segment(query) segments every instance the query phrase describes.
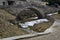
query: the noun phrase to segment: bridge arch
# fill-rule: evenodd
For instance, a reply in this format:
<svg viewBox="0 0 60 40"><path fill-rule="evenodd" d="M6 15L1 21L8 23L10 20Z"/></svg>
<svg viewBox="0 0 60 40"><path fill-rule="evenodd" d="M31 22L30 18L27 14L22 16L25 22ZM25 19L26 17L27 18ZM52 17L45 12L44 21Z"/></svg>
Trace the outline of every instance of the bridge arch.
<svg viewBox="0 0 60 40"><path fill-rule="evenodd" d="M38 17L38 19L42 19L43 17L43 16L37 9L33 8L27 8L29 9L36 13Z"/></svg>
<svg viewBox="0 0 60 40"><path fill-rule="evenodd" d="M37 9L33 8L25 8L27 9L23 9L17 16L17 19L20 20L24 19L27 15L28 17L32 15L36 14L35 17L37 14L38 18L38 19L42 19L44 17L42 15Z"/></svg>

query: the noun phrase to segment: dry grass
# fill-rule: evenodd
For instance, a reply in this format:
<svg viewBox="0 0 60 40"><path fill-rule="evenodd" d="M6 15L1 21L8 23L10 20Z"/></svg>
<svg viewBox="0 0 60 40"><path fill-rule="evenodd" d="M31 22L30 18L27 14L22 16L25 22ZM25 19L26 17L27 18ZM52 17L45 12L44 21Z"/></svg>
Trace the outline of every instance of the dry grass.
<svg viewBox="0 0 60 40"><path fill-rule="evenodd" d="M0 38L3 38L15 36L26 34L28 33L17 27L19 26L16 25L12 25L9 23L10 22L6 20L11 20L15 19L15 16L12 15L3 9L0 9Z"/></svg>
<svg viewBox="0 0 60 40"><path fill-rule="evenodd" d="M3 9L0 9L0 18L4 19L5 20L11 20L16 18L16 17L12 15L7 11Z"/></svg>
<svg viewBox="0 0 60 40"><path fill-rule="evenodd" d="M56 19L60 19L60 14L55 14L57 15L52 15L52 17Z"/></svg>
<svg viewBox="0 0 60 40"><path fill-rule="evenodd" d="M38 20L36 19L32 19L28 18L28 19L21 20L21 23L27 22L35 20Z"/></svg>
<svg viewBox="0 0 60 40"><path fill-rule="evenodd" d="M21 29L19 29L17 25L10 25L10 23L6 21L4 21L4 20L0 18L0 37L3 38L7 37L16 36L24 34L27 34L27 32L26 32Z"/></svg>
<svg viewBox="0 0 60 40"><path fill-rule="evenodd" d="M32 27L29 28L37 32L43 32L47 29L52 25L52 22L45 22L43 23L37 24Z"/></svg>

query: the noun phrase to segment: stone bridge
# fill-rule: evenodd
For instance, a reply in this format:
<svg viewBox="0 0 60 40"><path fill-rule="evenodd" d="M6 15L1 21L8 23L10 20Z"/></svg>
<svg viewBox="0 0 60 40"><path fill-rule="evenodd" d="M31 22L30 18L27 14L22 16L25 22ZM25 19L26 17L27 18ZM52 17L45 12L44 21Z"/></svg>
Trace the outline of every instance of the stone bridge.
<svg viewBox="0 0 60 40"><path fill-rule="evenodd" d="M51 10L53 12L57 10L56 8L52 8L47 6L45 7L41 5L38 5L40 7L36 7L37 5L36 3L35 7L33 4L32 6L32 3L25 1L21 1L20 4L13 6L5 6L5 9L13 15L18 16L20 16L18 18L22 17L19 15L21 15L21 11L22 13L25 9L25 11L29 10L34 12L36 15L37 13L37 15L39 19L46 18L46 13L45 15L46 11L48 14ZM29 13L28 11L27 13ZM35 3L34 2L34 4L35 4ZM54 9L55 9L55 10L54 11Z"/></svg>

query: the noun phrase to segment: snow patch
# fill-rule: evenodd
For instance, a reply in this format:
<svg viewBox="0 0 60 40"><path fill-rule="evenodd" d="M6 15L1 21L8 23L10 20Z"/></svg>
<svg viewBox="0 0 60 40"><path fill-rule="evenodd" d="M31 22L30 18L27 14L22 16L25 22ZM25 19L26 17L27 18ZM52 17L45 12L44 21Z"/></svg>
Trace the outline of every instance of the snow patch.
<svg viewBox="0 0 60 40"><path fill-rule="evenodd" d="M54 14L49 14L46 16L50 16Z"/></svg>
<svg viewBox="0 0 60 40"><path fill-rule="evenodd" d="M23 23L19 23L19 26L20 24L22 28L28 28L30 26L34 26L34 24L38 24L44 22L48 22L48 20L46 19L40 19L36 20Z"/></svg>
<svg viewBox="0 0 60 40"><path fill-rule="evenodd" d="M47 14L47 16L51 16L59 13L57 12L55 13Z"/></svg>

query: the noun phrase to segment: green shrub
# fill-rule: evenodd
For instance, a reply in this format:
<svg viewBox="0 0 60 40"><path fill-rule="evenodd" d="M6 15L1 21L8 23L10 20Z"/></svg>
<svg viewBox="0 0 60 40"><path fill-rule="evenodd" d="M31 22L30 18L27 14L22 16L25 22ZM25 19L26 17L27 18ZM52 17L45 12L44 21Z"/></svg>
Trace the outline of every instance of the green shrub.
<svg viewBox="0 0 60 40"><path fill-rule="evenodd" d="M58 14L60 14L60 10L59 9Z"/></svg>

